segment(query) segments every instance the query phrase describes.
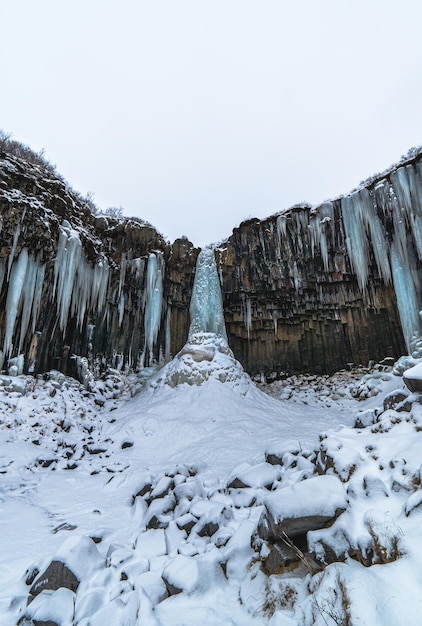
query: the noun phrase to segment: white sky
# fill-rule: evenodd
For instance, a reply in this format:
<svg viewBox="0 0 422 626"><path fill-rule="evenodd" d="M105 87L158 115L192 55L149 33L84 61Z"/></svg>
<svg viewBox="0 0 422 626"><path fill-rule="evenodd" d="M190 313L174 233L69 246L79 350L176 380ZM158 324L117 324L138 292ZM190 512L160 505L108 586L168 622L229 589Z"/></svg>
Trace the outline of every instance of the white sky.
<svg viewBox="0 0 422 626"><path fill-rule="evenodd" d="M419 0L148 0L0 0L0 128L37 150L45 148L47 157L74 188L82 193L92 192L98 207L123 206L125 215L136 215L151 222L171 240L184 234L200 246L226 238L240 221L251 216L264 217L300 201L316 203L349 191L364 178L388 167L412 146L422 144L422 53L421 40L422 4Z"/></svg>

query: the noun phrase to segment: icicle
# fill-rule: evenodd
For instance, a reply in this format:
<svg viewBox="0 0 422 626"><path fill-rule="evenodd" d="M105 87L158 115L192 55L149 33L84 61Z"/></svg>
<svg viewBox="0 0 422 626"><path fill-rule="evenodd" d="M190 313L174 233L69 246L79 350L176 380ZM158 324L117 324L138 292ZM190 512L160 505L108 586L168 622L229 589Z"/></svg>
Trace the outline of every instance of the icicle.
<svg viewBox="0 0 422 626"><path fill-rule="evenodd" d="M31 329L33 334L35 331L36 323L38 318L40 302L41 302L42 291L44 282L45 272L45 265L38 265L36 281L33 299L32 312L32 324Z"/></svg>
<svg viewBox="0 0 422 626"><path fill-rule="evenodd" d="M165 361L168 362L171 360L171 307L169 304L166 311L165 334Z"/></svg>
<svg viewBox="0 0 422 626"><path fill-rule="evenodd" d="M105 305L109 278L109 267L105 258L101 260L93 267L85 260L81 243L78 232L72 229L68 222L64 221L61 227L54 270L54 278L53 295L57 294L57 305L59 316L59 326L62 332L65 332L69 315L76 316L78 328L82 328L87 313L91 311L102 311Z"/></svg>
<svg viewBox="0 0 422 626"><path fill-rule="evenodd" d="M319 206L310 217L309 228L310 232L311 248L312 256L315 257L318 247L319 247L325 271L329 270L328 248L327 231L328 226L334 219L333 202L327 202Z"/></svg>
<svg viewBox="0 0 422 626"><path fill-rule="evenodd" d="M363 188L352 195L354 209L365 226L366 233L369 234L372 244L372 248L380 277L384 280L387 284L391 282L391 274L389 261L388 244L384 227L377 214L373 197L367 189ZM369 240L367 235L365 235L367 250L368 263L369 261Z"/></svg>
<svg viewBox="0 0 422 626"><path fill-rule="evenodd" d="M21 223L17 225L14 234L11 250L9 254L8 266L7 279L9 280L10 273L12 264L13 264L17 246L18 241L21 230L21 224L23 223L26 213L26 206L23 210L21 218Z"/></svg>
<svg viewBox="0 0 422 626"><path fill-rule="evenodd" d="M163 297L163 284L164 260L161 253L157 251L157 254L151 253L148 260L146 283L146 303L144 316L145 342L146 347L149 351L149 353L152 361L153 348L156 342L160 328Z"/></svg>
<svg viewBox="0 0 422 626"><path fill-rule="evenodd" d="M242 293L242 311L244 320L244 324L247 331L248 337L248 341L250 337L250 333L252 325L252 310L251 303L250 299L246 296L246 298Z"/></svg>
<svg viewBox="0 0 422 626"><path fill-rule="evenodd" d="M287 236L287 219L286 215L282 214L277 217L277 229L280 240L281 241L283 241Z"/></svg>
<svg viewBox="0 0 422 626"><path fill-rule="evenodd" d="M351 265L352 271L356 274L359 286L362 292L364 290L367 282L368 272L368 244L360 202L355 203L352 195L341 198L341 205L346 237L346 245Z"/></svg>
<svg viewBox="0 0 422 626"><path fill-rule="evenodd" d="M20 354L16 357L12 358L8 360L8 375L13 376L19 376L23 374L24 364L24 354Z"/></svg>
<svg viewBox="0 0 422 626"><path fill-rule="evenodd" d="M419 258L422 258L422 208L421 204L422 198L422 186L421 181L415 169L411 164L407 166L399 168L395 171L391 173L390 178L392 185L399 207L405 226L409 226L415 243Z"/></svg>
<svg viewBox="0 0 422 626"><path fill-rule="evenodd" d="M6 266L5 262L2 260L0 260L0 293L2 288L5 274Z"/></svg>
<svg viewBox="0 0 422 626"><path fill-rule="evenodd" d="M196 333L213 333L220 336L227 341L223 310L221 290L215 260L215 254L213 248L207 248L202 250L198 256L193 289L191 300L190 309L191 322L189 332L189 339Z"/></svg>
<svg viewBox="0 0 422 626"><path fill-rule="evenodd" d="M416 276L415 268L409 267L408 263L404 263L400 245L394 240L391 250L391 261L394 286L401 323L404 337L408 350L410 350L410 344L414 335L420 335L419 304L418 294L420 290L419 283L415 284Z"/></svg>
<svg viewBox="0 0 422 626"><path fill-rule="evenodd" d="M126 255L123 251L120 264L119 289L118 287L118 297L120 297L123 288L125 283L125 277L127 264Z"/></svg>
<svg viewBox="0 0 422 626"><path fill-rule="evenodd" d="M276 337L278 333L278 312L275 310L274 310L272 315L274 326L274 331Z"/></svg>
<svg viewBox="0 0 422 626"><path fill-rule="evenodd" d="M53 293L55 294L57 288L57 304L59 316L59 326L63 333L66 328L76 273L82 256L82 246L77 232L71 228L68 222L64 220L60 232L54 271L54 282Z"/></svg>
<svg viewBox="0 0 422 626"><path fill-rule="evenodd" d="M18 240L20 233L20 224L18 224L14 232L14 235L11 249L9 254L8 263L7 280L9 280L11 269L14 259Z"/></svg>
<svg viewBox="0 0 422 626"><path fill-rule="evenodd" d="M28 260L25 279L25 285L23 291L23 299L21 320L20 327L20 335L18 352L21 352L24 339L26 334L30 319L37 276L38 266L31 255Z"/></svg>
<svg viewBox="0 0 422 626"><path fill-rule="evenodd" d="M21 252L16 262L12 266L10 274L9 286L6 303L6 318L5 335L3 349L4 355L9 356L14 348L12 343L14 330L19 307L24 286L28 260L28 251L24 248Z"/></svg>
<svg viewBox="0 0 422 626"><path fill-rule="evenodd" d="M119 329L121 326L123 321L124 313L124 309L125 299L124 294L121 294L119 300L118 306L118 310L119 318L118 317Z"/></svg>
<svg viewBox="0 0 422 626"><path fill-rule="evenodd" d="M297 292L299 289L301 285L300 276L298 268L297 263L298 262L294 261L293 266L293 276L295 291Z"/></svg>
<svg viewBox="0 0 422 626"><path fill-rule="evenodd" d="M422 183L414 165L407 165L406 169L408 177L411 200L411 209L410 217L411 227L419 259L422 259Z"/></svg>

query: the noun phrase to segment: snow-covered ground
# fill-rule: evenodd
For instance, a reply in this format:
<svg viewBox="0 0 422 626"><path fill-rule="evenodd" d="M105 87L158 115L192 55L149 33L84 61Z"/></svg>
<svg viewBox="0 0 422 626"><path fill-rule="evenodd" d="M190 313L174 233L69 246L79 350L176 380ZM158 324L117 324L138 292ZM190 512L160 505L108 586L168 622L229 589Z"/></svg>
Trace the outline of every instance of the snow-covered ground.
<svg viewBox="0 0 422 626"><path fill-rule="evenodd" d="M179 356L141 385L137 378L111 371L90 390L54 371L41 378L0 376L0 624L4 626L49 622L65 625L252 626L358 624L370 626L419 626L422 613L422 495L420 470L422 459L422 407L417 396L405 390L402 378L387 364L325 377L308 376L294 377L258 388L243 371L222 342L209 334L194 335ZM276 523L284 516L298 517L302 512L325 514L333 502L341 513L329 528L322 526L308 532L308 547L296 563L275 567L272 560L274 547L257 529L264 514L272 514Z"/></svg>

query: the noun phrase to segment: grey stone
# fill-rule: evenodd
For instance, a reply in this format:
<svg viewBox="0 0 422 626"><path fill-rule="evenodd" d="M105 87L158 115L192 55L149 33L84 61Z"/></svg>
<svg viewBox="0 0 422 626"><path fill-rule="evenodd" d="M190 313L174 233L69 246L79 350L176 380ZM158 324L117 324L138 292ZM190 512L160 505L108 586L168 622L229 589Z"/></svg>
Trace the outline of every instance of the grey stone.
<svg viewBox="0 0 422 626"><path fill-rule="evenodd" d="M52 561L43 573L36 578L30 590L30 596L35 597L44 590L56 590L62 587L69 589L74 592L77 591L80 581L70 569L61 561Z"/></svg>

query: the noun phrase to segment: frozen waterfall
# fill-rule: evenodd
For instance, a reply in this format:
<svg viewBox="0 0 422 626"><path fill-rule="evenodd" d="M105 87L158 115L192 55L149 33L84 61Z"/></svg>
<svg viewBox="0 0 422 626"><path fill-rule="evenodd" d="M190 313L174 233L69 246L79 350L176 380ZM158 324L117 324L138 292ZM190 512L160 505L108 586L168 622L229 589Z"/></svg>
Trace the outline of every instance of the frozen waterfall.
<svg viewBox="0 0 422 626"><path fill-rule="evenodd" d="M221 289L215 261L214 249L208 248L202 250L198 256L190 307L191 322L187 342L176 356L148 380L150 387L157 390L165 386L174 388L181 385L200 386L208 382L229 384L233 390L235 387L240 394L245 395L253 384L250 378L244 371L241 365L235 358L229 346L225 327Z"/></svg>
<svg viewBox="0 0 422 626"><path fill-rule="evenodd" d="M216 267L214 249L210 248L206 248L200 251L197 261L193 290L191 298L190 311L191 320L189 332L189 341L196 333L212 333L222 338L227 341L223 310L221 288Z"/></svg>

